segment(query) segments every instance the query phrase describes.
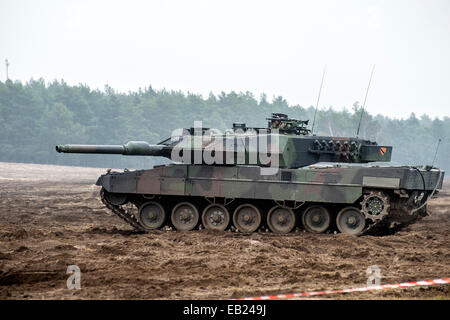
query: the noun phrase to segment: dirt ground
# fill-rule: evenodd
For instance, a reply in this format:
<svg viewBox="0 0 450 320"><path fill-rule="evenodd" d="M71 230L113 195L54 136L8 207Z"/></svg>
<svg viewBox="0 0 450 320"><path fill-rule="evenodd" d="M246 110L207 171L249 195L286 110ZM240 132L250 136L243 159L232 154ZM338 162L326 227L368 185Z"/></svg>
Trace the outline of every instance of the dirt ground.
<svg viewBox="0 0 450 320"><path fill-rule="evenodd" d="M0 299L226 299L271 294L301 292L328 289L339 289L366 286L368 266L375 265L381 269L381 284L385 284L450 277L450 181L446 180L445 189L438 199L432 199L430 207L432 215L394 235L381 237L368 236L356 237L339 234L308 234L299 230L289 235L277 235L266 233L244 235L231 232L215 233L204 230L187 232L157 231L146 234L137 234L124 222L106 209L99 199L99 187L94 185L97 177L106 170L101 169L25 164L0 163ZM328 299L450 299L450 285L435 286L317 297ZM77 265L81 270L81 290L67 290L66 281L69 276L66 272L69 265Z"/></svg>

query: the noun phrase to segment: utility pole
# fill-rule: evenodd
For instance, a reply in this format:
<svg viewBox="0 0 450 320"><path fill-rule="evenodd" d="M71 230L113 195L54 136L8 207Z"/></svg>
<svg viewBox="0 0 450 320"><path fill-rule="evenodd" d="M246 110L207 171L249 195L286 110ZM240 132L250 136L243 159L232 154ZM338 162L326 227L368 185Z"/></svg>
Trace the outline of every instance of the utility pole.
<svg viewBox="0 0 450 320"><path fill-rule="evenodd" d="M8 72L9 64L10 66L8 59L5 59L6 69L6 80L9 80Z"/></svg>

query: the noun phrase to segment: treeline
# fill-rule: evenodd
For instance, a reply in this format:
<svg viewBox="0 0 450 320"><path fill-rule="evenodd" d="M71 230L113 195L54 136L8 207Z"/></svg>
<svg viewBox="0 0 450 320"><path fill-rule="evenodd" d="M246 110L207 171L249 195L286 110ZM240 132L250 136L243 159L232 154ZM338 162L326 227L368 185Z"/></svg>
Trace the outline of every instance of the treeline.
<svg viewBox="0 0 450 320"><path fill-rule="evenodd" d="M313 120L314 108L288 104L281 96L269 100L265 95L256 98L249 92L211 94L205 98L197 94L154 89L150 86L134 92L121 93L106 85L104 91L90 89L87 85L70 86L63 81L56 81L46 84L44 79L30 81L26 83L8 81L0 83L0 161L91 166L121 168L147 168L155 164L168 161L159 158L92 155L58 154L55 150L55 145L68 143L89 144L122 144L130 140L144 140L154 144L167 137L177 128L192 127L195 121L201 120L204 127L216 128L222 130L231 127L233 122L245 122L250 126L267 126L265 118L273 112L287 113L292 118ZM419 119L413 112L404 120L391 119L380 115L374 116L366 113L361 124L360 137L375 140L379 143L394 146L393 163L398 164L431 164L439 138L443 138L435 165L448 170L450 154L450 118L434 119L423 114ZM336 111L331 108L319 111L317 115L315 133L319 134L341 136L355 136L361 110L357 101L350 110Z"/></svg>

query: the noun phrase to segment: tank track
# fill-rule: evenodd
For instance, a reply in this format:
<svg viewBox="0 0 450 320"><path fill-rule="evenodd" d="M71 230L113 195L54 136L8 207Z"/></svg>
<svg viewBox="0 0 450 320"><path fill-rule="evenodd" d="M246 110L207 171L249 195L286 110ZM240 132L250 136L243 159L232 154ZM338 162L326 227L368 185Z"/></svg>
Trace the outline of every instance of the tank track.
<svg viewBox="0 0 450 320"><path fill-rule="evenodd" d="M419 216L415 216L407 222L401 222L394 219L390 219L388 216L385 220L378 221L367 226L358 236L369 235L379 236L382 235L391 235L407 227L408 226L417 222L423 218L423 216Z"/></svg>
<svg viewBox="0 0 450 320"><path fill-rule="evenodd" d="M114 205L107 201L105 195L103 187L100 192L101 197L101 201L105 204L105 206L109 209L115 214L126 222L134 228L136 232L142 233L146 233L147 231L140 224L136 217L128 211L124 209L123 208L122 206L118 205Z"/></svg>
<svg viewBox="0 0 450 320"><path fill-rule="evenodd" d="M402 209L398 204L396 209L391 210L388 216L384 217L384 219L375 221L371 224L367 224L365 228L358 236L371 235L386 235L393 234L408 226L417 222L427 215L426 207L412 214L404 208ZM138 233L147 233L148 231L142 226L134 214L130 213L130 211L125 209L120 205L115 205L109 202L105 196L103 187L100 192L101 200L108 209L134 228L134 231ZM408 215L408 220L400 219L406 215ZM233 226L231 228L233 231Z"/></svg>
<svg viewBox="0 0 450 320"><path fill-rule="evenodd" d="M403 207L397 206L397 208L390 211L388 216L386 216L383 220L377 221L369 225L360 235L391 235L419 221L428 215L429 215L425 206L421 209L415 212L411 209L409 210Z"/></svg>

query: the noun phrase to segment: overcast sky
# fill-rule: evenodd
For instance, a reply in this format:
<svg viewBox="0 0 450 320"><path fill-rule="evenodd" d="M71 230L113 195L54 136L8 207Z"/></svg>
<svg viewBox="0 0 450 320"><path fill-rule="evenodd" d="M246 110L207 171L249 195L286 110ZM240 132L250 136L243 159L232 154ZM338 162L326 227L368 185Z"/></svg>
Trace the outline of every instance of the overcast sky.
<svg viewBox="0 0 450 320"><path fill-rule="evenodd" d="M258 98L263 91L269 98L280 95L286 98L289 104L315 105L324 66L327 70L320 104L320 108L350 109L355 101L363 101L372 66L376 67L366 106L369 113L404 118L414 112L419 116L426 113L432 117L450 116L450 0L400 0L378 1L373 0L273 1L193 1L124 1L0 0L0 79L4 82L6 76L4 60L8 58L10 62L10 79L25 81L42 77L46 80L63 79L70 84L82 83L103 90L105 83L123 92L151 85L156 89L183 90L208 96L209 92L250 91Z"/></svg>

